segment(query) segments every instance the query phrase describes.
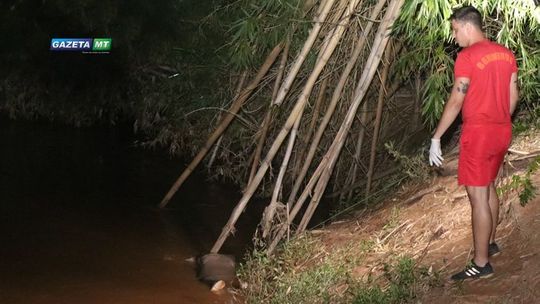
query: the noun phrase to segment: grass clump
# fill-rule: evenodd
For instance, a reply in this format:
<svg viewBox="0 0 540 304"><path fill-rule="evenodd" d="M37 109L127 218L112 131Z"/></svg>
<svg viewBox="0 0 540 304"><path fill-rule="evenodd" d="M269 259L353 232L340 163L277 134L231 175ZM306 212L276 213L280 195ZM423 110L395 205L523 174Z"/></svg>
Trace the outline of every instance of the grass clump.
<svg viewBox="0 0 540 304"><path fill-rule="evenodd" d="M387 281L385 286L376 285L372 286L365 286L360 288L356 291L354 299L351 303L358 304L381 304L404 303L409 303L416 299L421 290L438 284L439 276L437 273L432 273L427 269L423 267L417 267L415 261L408 257L402 257L393 265L385 265L384 270L384 277Z"/></svg>
<svg viewBox="0 0 540 304"><path fill-rule="evenodd" d="M249 256L245 263L241 265L238 275L241 281L247 283L247 287L243 291L247 303L316 303L335 302L337 290L339 290L339 286L349 280L346 266L353 261L342 256L341 259L326 252L321 242L305 234L284 244L275 256L268 256L265 252L255 251Z"/></svg>
<svg viewBox="0 0 540 304"><path fill-rule="evenodd" d="M537 196L537 186L533 184L532 179L533 174L540 169L540 156L537 156L528 166L526 171L524 175L516 174L511 177L510 181L506 183L497 189L499 195L512 191L519 191L518 198L519 196L520 205L524 207Z"/></svg>
<svg viewBox="0 0 540 304"><path fill-rule="evenodd" d="M325 246L322 241L308 235L303 235L284 244L274 256L267 256L264 252L256 251L251 254L241 266L238 275L245 287L241 292L247 303L406 303L415 299L419 291L427 287L432 286L437 276L423 268L417 267L413 259L391 257L391 259L398 259L396 263L385 265L381 276L374 276L370 274L366 277L355 276L355 269L366 263L366 258L370 252L374 250L372 242L365 240L352 241L344 245Z"/></svg>
<svg viewBox="0 0 540 304"><path fill-rule="evenodd" d="M399 165L402 169L401 172L408 178L412 180L419 181L424 181L429 179L429 171L428 163L424 155L424 150L421 150L412 156L406 155L401 152L395 147L394 143L391 141L385 144L385 148L392 157Z"/></svg>

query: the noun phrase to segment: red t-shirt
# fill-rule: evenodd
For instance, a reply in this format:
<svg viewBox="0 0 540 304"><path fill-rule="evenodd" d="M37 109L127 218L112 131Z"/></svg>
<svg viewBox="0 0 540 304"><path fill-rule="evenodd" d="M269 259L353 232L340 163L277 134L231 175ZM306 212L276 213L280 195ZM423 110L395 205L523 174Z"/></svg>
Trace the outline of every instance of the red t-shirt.
<svg viewBox="0 0 540 304"><path fill-rule="evenodd" d="M463 103L462 112L462 116L464 124L470 123L479 124L491 124L510 123L511 119L509 110L510 102L510 82L512 73L517 72L517 66L515 58L511 51L503 46L488 40L483 40L472 45L462 50L458 55L455 63L454 74L454 78L463 77L469 78L470 84Z"/></svg>

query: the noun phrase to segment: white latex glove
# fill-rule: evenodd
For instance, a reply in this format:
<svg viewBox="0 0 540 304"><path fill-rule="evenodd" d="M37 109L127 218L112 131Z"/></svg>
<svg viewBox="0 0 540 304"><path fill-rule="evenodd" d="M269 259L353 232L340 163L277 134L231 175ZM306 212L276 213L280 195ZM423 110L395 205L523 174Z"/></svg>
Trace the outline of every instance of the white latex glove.
<svg viewBox="0 0 540 304"><path fill-rule="evenodd" d="M439 167L441 166L444 159L442 156L441 146L440 143L440 139L431 138L431 144L429 154L429 162L431 166L435 165Z"/></svg>

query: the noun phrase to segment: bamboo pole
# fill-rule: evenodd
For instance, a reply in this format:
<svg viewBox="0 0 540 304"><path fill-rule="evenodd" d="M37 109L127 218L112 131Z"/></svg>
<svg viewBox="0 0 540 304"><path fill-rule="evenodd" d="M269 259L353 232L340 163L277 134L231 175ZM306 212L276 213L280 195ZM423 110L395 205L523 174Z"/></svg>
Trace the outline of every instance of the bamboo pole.
<svg viewBox="0 0 540 304"><path fill-rule="evenodd" d="M272 94L272 103L277 97L277 95L279 91L280 85L284 75L288 57L289 55L290 48L291 42L292 37L289 35L286 40L285 46L280 63L279 69L274 86Z"/></svg>
<svg viewBox="0 0 540 304"><path fill-rule="evenodd" d="M360 158L366 132L366 127L368 116L367 118L368 112L368 106L367 102L364 102L361 110L362 112L360 119L361 130L360 130L357 142L354 158L353 157L354 163L352 167L351 178L349 186L354 185L356 182L357 173L360 163ZM347 200L350 200L352 197L354 189L350 189L352 190L347 194Z"/></svg>
<svg viewBox="0 0 540 304"><path fill-rule="evenodd" d="M327 158L323 158L320 163L320 164L310 178L307 184L296 203L292 208L290 212L287 217L287 222L281 226L277 234L269 245L267 251L268 255L272 254L280 240L282 239L285 233L289 231L289 228L292 222L300 210L304 202L311 193L312 189L316 184L319 178L328 159ZM288 208L291 205L287 204Z"/></svg>
<svg viewBox="0 0 540 304"><path fill-rule="evenodd" d="M306 142L310 142L309 141L314 132L315 127L319 116L320 109L324 99L328 85L329 77L325 77L322 82L318 93L311 120L310 124L308 128L307 133L305 138Z"/></svg>
<svg viewBox="0 0 540 304"><path fill-rule="evenodd" d="M390 47L391 47L391 43L388 44L390 45L386 51L385 58L383 62L384 67L382 73L379 93L376 114L373 132L371 145L369 167L368 166L366 189L365 194L366 198L369 197L373 174L376 152L377 145L379 133L381 125L384 102L387 93L386 86L387 78L390 66L390 62L389 61L391 52Z"/></svg>
<svg viewBox="0 0 540 304"><path fill-rule="evenodd" d="M298 152L295 159L295 165L293 171L291 175L293 179L297 176L300 170L300 165L305 162L305 155L307 152L307 143L309 143L314 132L316 124L319 118L320 109L322 105L326 92L328 86L328 82L330 77L325 77L322 82L319 90L313 112L312 111L311 121L306 134L302 143L302 148Z"/></svg>
<svg viewBox="0 0 540 304"><path fill-rule="evenodd" d="M336 107L342 95L343 90L359 56L365 47L367 38L372 29L373 23L372 21L368 21L365 31L357 41L355 45L353 53L341 75L337 85L333 93L330 103L318 129L316 134L311 142L310 148L307 155L303 166L300 173L297 177L287 201L290 205L296 198L296 196L309 169L311 163L314 157L323 134L334 113ZM370 16L370 20L375 20L384 6L387 0L379 0L372 12Z"/></svg>
<svg viewBox="0 0 540 304"><path fill-rule="evenodd" d="M391 27L398 15L404 0L393 0L389 5L385 17L380 26L370 55L367 61L368 65L364 71L357 87L354 101L349 109L337 135L326 155L329 159L318 181L315 192L296 232L298 234L303 232L312 216L320 201L339 155L355 116L356 112L366 93L376 72L378 66L381 60L381 56L386 48L391 30Z"/></svg>
<svg viewBox="0 0 540 304"><path fill-rule="evenodd" d="M212 152L210 159L207 166L208 172L210 172L210 170L217 155L217 153L221 144L223 137L223 135L221 135L217 141Z"/></svg>
<svg viewBox="0 0 540 304"><path fill-rule="evenodd" d="M350 3L350 0L339 0L335 8L329 13L329 18L328 16L324 23L331 25L338 24L342 17L343 12L347 7ZM318 57L317 57L316 61L320 60L322 55L329 44L333 35L337 28L333 27L328 34L326 33L321 44L320 44ZM339 13L332 13L332 11Z"/></svg>
<svg viewBox="0 0 540 304"><path fill-rule="evenodd" d="M266 74L277 58L283 47L283 43L279 43L271 52L268 56L254 79L242 92L239 96L232 104L230 108L223 118L221 122L207 140L202 148L181 175L172 186L160 203L158 208L164 208L183 183L189 176L204 157L215 142L227 128L233 120L244 103Z"/></svg>
<svg viewBox="0 0 540 304"><path fill-rule="evenodd" d="M321 51L318 56L318 61L326 64L337 46L337 42L340 40L344 33L356 6L363 1L356 0L349 2L346 0L342 0L338 6L338 10L343 10L343 12L337 16L341 20L336 27L330 31L330 32L325 38ZM307 82L302 93L300 95L299 99L307 99L310 95L318 77L324 67L323 65L318 70L315 68ZM294 144L294 137L291 137L293 141L290 147ZM326 83L326 77L323 82Z"/></svg>
<svg viewBox="0 0 540 304"><path fill-rule="evenodd" d="M305 104L306 103L296 103L283 127L278 134L252 181L246 188L243 196L234 209L228 221L224 227L218 239L210 251L213 253L217 253L232 230L234 229L234 225L245 208L245 207L257 188L265 174L278 150L291 129L297 118L301 117Z"/></svg>
<svg viewBox="0 0 540 304"><path fill-rule="evenodd" d="M241 75L236 88L235 91L234 100L238 98L239 94L240 94L247 76L247 71L243 71ZM207 167L209 170L212 166L215 159L220 145L223 138L222 134L215 145L209 161ZM220 121L222 116L223 111L220 111L217 120Z"/></svg>
<svg viewBox="0 0 540 304"><path fill-rule="evenodd" d="M318 36L321 28L329 12L335 1L336 0L328 0L323 4L325 5L322 10L319 16L315 19L315 23L301 51L295 61L279 91L277 96L274 102L275 105L279 105L283 102L291 87L301 67Z"/></svg>
<svg viewBox="0 0 540 304"><path fill-rule="evenodd" d="M357 164L357 163L354 157L354 153L351 161L352 161L351 165L348 168L346 177L344 181L345 182L339 182L339 184L341 184L339 188L337 188L338 190L343 188L350 184L352 179L352 173L354 165ZM361 130L363 130L363 124L361 119L357 115L357 120L359 120L360 131ZM357 72L356 74L352 76L353 78L353 83L356 83L357 76ZM350 100L354 100L354 90L352 90ZM344 201L343 197L344 193L339 197L339 201ZM333 193L337 192L336 191L336 186L334 185ZM363 103L364 106L367 103ZM351 132L352 136L353 132ZM356 143L358 144L357 140ZM360 111L363 112L363 110Z"/></svg>
<svg viewBox="0 0 540 304"><path fill-rule="evenodd" d="M282 184L293 148L300 121L300 119L297 119L290 134L289 138L289 142L287 148L275 185L273 193L270 204L266 209L263 219L263 233L262 235L264 239L270 232L271 225L275 212L277 205L277 200L280 193L282 189Z"/></svg>
<svg viewBox="0 0 540 304"><path fill-rule="evenodd" d="M286 40L285 46L282 55L281 59L280 64L274 85L272 99L266 113L260 128L261 132L254 154L249 177L248 180L248 185L250 184L254 176L259 165L263 147L266 140L272 117L274 101L277 95L284 73L289 52L290 46L291 37L289 35Z"/></svg>
<svg viewBox="0 0 540 304"><path fill-rule="evenodd" d="M310 179L310 180L293 208L286 224L281 227L268 248L267 253L272 254L280 240L287 231L306 198L310 195L315 183L319 183L323 171L332 167L331 161L331 157L339 154L339 149L333 149L344 142L344 138L354 118L357 109L369 87L380 61L381 55L385 48L388 40L388 35L390 32L390 27L396 19L404 0L393 0L390 4L384 19L381 24L370 54L360 80L359 80L354 100L340 129L332 145L321 161ZM312 206L314 201L312 200Z"/></svg>
<svg viewBox="0 0 540 304"><path fill-rule="evenodd" d="M234 225L264 176L272 160L297 119L301 119L306 103L315 83L335 49L345 30L345 28L351 17L358 0L353 0L343 15L342 21L337 25L338 29L333 35L327 48L323 50L324 54L320 57L320 61L316 64L305 85L291 113L284 126L281 130L260 167L251 184L247 187L243 197L234 209L229 220L222 230L222 232L210 252L217 253L230 233L234 229Z"/></svg>

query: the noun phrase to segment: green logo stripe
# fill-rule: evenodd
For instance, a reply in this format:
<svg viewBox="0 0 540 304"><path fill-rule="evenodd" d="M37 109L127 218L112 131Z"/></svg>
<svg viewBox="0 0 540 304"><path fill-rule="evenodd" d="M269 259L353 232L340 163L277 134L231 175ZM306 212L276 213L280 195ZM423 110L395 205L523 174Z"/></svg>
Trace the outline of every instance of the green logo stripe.
<svg viewBox="0 0 540 304"><path fill-rule="evenodd" d="M111 50L112 40L111 38L97 38L93 39L93 44L92 51L107 51Z"/></svg>

